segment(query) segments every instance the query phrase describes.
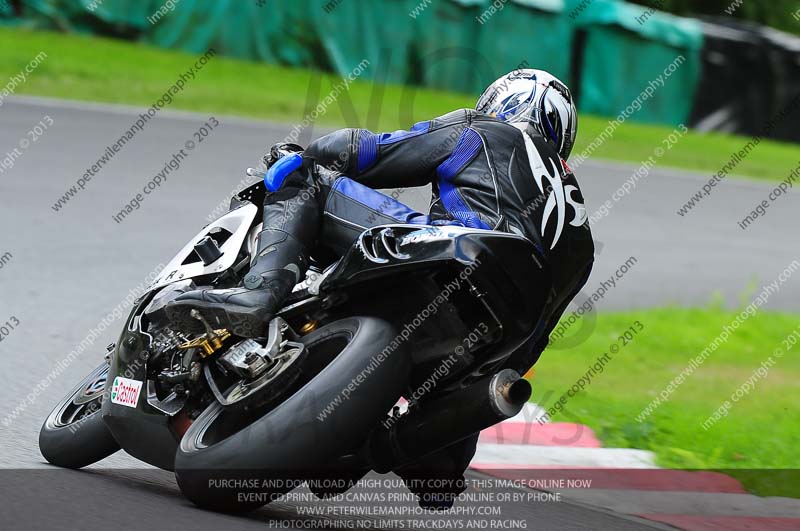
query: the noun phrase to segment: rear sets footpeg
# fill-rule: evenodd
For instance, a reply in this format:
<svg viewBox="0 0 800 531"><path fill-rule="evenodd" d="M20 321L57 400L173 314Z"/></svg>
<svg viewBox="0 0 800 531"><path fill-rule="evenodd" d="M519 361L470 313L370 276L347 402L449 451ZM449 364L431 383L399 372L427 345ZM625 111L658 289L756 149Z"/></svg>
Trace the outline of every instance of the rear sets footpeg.
<svg viewBox="0 0 800 531"><path fill-rule="evenodd" d="M205 334L193 340L180 345L178 348L184 350L196 348L200 348L200 356L204 358L213 354L223 347L224 341L231 337L231 333L226 329L213 329L197 310L193 309L190 313L191 317L201 322L206 330Z"/></svg>

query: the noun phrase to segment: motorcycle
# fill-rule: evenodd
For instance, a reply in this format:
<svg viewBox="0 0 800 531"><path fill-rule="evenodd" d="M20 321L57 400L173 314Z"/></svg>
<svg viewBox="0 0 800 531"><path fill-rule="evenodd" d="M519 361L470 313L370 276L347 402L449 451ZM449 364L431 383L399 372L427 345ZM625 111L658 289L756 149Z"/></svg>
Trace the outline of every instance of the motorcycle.
<svg viewBox="0 0 800 531"><path fill-rule="evenodd" d="M133 306L117 342L109 346L104 361L55 406L40 430L39 447L47 461L61 467L80 468L96 462L121 449L143 462L175 473L181 492L197 505L221 511L246 511L261 507L305 481L320 498L343 492L371 470L385 474L517 414L531 395L531 385L506 365L511 354L530 337L550 288L550 275L542 255L529 240L517 235L455 226L385 225L366 229L342 257L315 258L306 276L268 326L266 337L247 340L203 321L204 333L186 334L169 326L165 305L183 292L203 287L228 288L240 285L254 254L261 221L265 185L261 181L233 197L229 211L205 227L174 257ZM347 478L346 483L315 489L315 477ZM408 398L408 410L400 412L399 398ZM242 499L241 491L260 493Z"/></svg>

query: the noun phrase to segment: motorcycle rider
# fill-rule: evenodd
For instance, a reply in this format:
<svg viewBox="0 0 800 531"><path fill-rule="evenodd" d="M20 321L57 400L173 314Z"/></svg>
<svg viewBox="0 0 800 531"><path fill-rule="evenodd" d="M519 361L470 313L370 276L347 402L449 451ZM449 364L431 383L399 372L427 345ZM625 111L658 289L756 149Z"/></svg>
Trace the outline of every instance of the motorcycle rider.
<svg viewBox="0 0 800 531"><path fill-rule="evenodd" d="M511 72L492 83L479 98L475 109L462 109L414 125L410 130L379 134L362 129L341 129L316 140L306 149L290 144L276 144L264 159L269 169L264 180L269 192L264 200L263 225L253 262L241 288L195 290L182 295L168 305L167 312L174 324L183 330L200 332L203 325L190 315L196 309L210 323L244 337L259 337L296 284L304 279L310 254L319 244L339 253L345 251L365 228L387 224L454 225L513 233L529 238L551 265L553 287L539 323L532 323L532 339L510 359L509 366L522 374L535 363L548 341L548 337L566 307L587 280L593 262L594 246L580 189L566 161L577 135L577 114L570 90L560 80L542 70L524 69ZM449 477L460 477L475 452L477 435L434 455L428 462L439 465ZM433 188L429 214L420 213L375 189L417 187L431 184Z"/></svg>

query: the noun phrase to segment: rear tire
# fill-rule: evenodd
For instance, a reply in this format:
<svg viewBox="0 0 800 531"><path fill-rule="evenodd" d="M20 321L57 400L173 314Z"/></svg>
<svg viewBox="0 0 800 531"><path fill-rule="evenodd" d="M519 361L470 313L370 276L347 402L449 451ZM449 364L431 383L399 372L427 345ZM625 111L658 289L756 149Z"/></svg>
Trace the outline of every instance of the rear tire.
<svg viewBox="0 0 800 531"><path fill-rule="evenodd" d="M215 403L202 413L183 436L175 460L176 477L183 494L198 506L228 512L242 512L256 509L297 486L341 456L360 447L367 435L387 413L400 397L407 382L411 364L402 342L387 348L396 338L394 326L377 318L353 317L334 322L300 339L309 350L303 369L299 390L259 418L244 420Z"/></svg>
<svg viewBox="0 0 800 531"><path fill-rule="evenodd" d="M105 377L108 371L108 365L104 363L91 373L63 399L59 403L49 414L40 431L39 440L39 448L45 459L52 464L60 467L76 469L92 464L118 451L120 447L109 432L101 416L101 404L105 388Z"/></svg>

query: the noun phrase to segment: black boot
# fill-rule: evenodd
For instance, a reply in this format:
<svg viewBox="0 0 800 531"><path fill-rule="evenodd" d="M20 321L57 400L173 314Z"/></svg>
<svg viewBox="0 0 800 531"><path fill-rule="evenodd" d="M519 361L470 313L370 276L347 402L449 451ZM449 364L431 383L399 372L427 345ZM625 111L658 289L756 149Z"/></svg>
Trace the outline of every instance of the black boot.
<svg viewBox="0 0 800 531"><path fill-rule="evenodd" d="M265 200L263 229L258 238L257 252L242 288L197 290L182 295L167 305L166 311L170 320L178 329L188 332L200 332L204 329L202 323L191 316L192 310L198 310L213 328L225 328L240 337L261 337L265 335L267 325L292 291L295 285L304 279L308 264L308 254L317 236L320 216L318 204L311 188L290 185L276 193L269 194Z"/></svg>

